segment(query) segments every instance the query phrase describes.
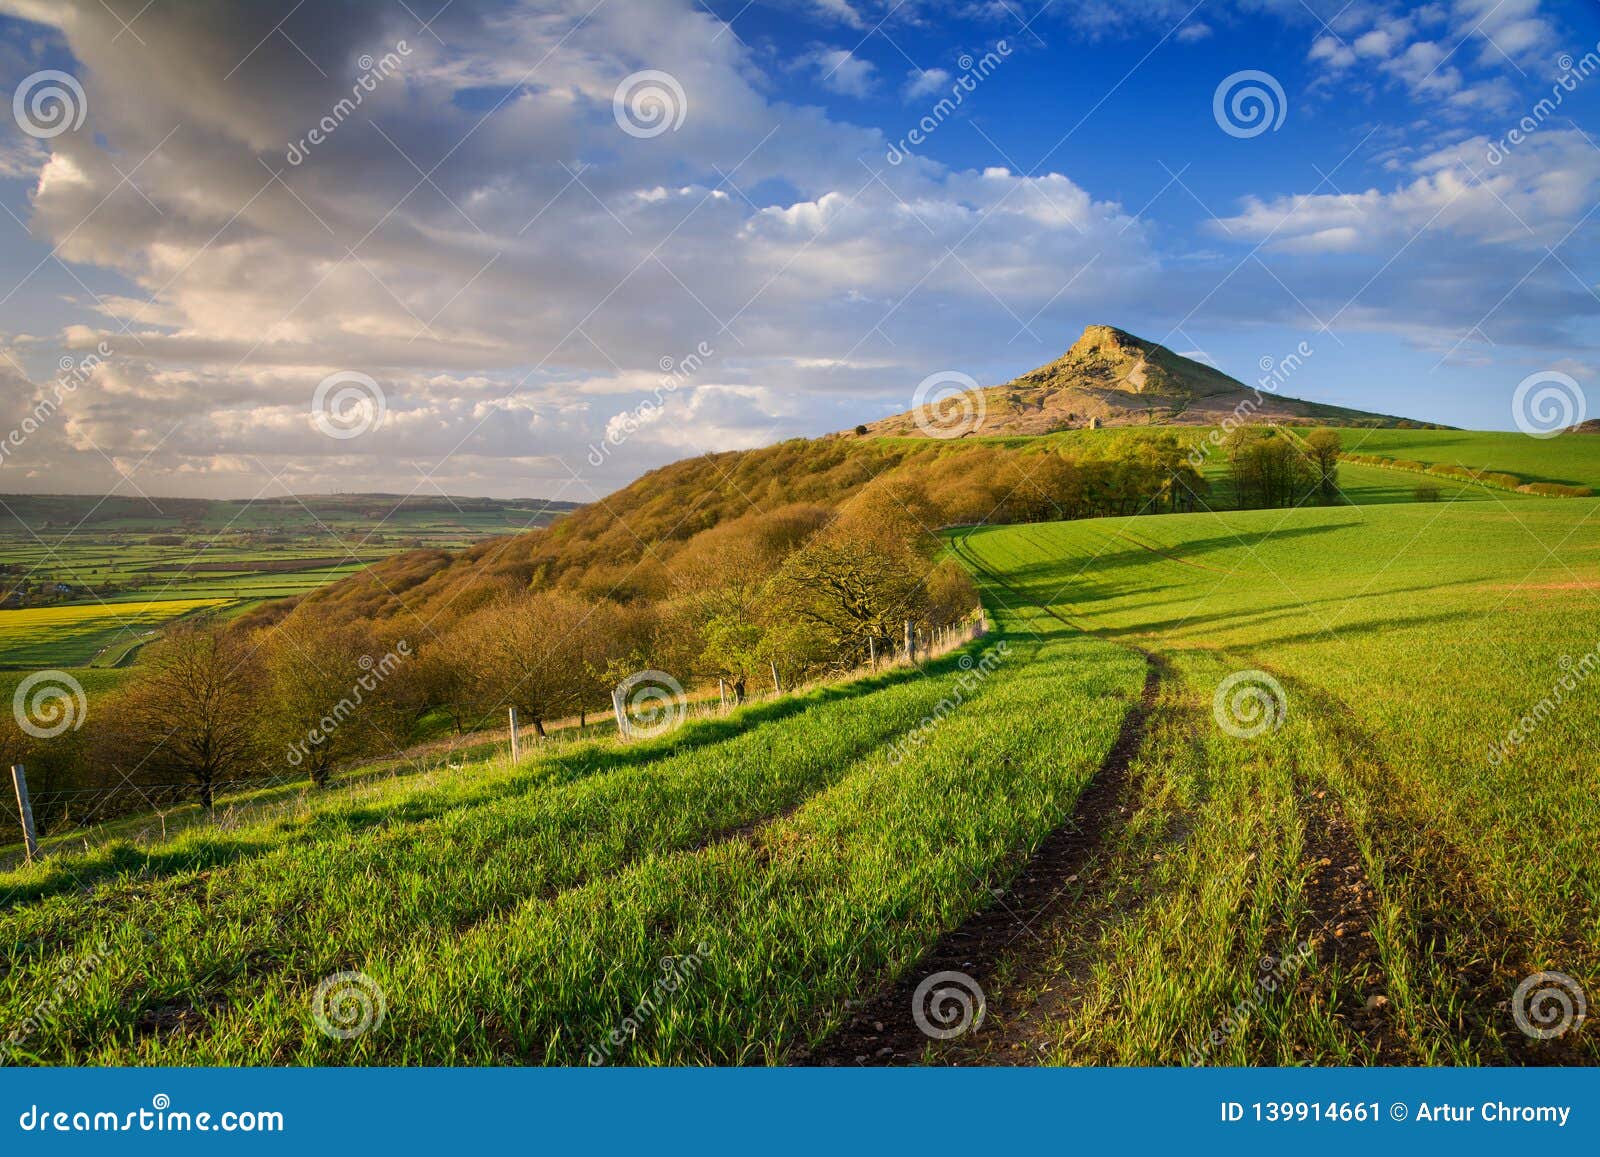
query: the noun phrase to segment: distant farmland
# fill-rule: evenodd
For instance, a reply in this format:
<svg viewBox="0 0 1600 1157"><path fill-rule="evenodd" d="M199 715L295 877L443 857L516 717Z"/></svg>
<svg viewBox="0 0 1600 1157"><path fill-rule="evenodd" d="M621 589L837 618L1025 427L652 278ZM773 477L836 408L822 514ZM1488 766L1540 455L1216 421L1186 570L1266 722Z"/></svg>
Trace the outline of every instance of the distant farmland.
<svg viewBox="0 0 1600 1157"><path fill-rule="evenodd" d="M460 549L482 539L544 525L575 505L537 500L406 498L389 495L340 495L241 501L74 496L0 495L0 593L10 595L0 613L0 669L113 667L129 661L155 628L185 616L238 613L261 602L303 594L360 570L373 561L416 548Z"/></svg>

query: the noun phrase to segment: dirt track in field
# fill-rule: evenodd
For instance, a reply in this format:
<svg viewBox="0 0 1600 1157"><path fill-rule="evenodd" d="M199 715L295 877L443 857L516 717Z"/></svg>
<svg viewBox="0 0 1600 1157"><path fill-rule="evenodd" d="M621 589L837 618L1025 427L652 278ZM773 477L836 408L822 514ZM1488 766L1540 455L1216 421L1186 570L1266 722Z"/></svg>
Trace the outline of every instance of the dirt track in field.
<svg viewBox="0 0 1600 1157"><path fill-rule="evenodd" d="M922 1064L929 1046L938 1043L920 1028L913 1014L913 999L922 980L940 972L961 972L985 992L997 988L1001 968L1008 973L1007 991L1024 991L1033 987L1016 979L1045 969L1052 944L1033 931L1078 900L1090 867L1106 846L1108 834L1123 821L1130 766L1142 746L1147 718L1155 703L1160 680L1159 660L1146 654L1147 671L1140 699L1128 710L1116 740L1080 796L1072 816L1049 834L992 904L940 938L899 981L853 1008L851 1019L807 1055L794 1058L796 1063L823 1066ZM981 1032L981 1056L963 1039L949 1044L968 1046L938 1055L938 1063L1020 1063L1034 1054L1014 1055L1026 1049L1027 1026L1009 1010L969 993L974 1018L981 1006L988 1029ZM939 1029L939 985L922 1004L928 1023ZM958 1004L947 1000L945 1012L954 1014ZM1045 1010L1034 1008L1029 1023ZM1053 993L1053 1006L1065 998ZM952 994L966 986L957 981Z"/></svg>

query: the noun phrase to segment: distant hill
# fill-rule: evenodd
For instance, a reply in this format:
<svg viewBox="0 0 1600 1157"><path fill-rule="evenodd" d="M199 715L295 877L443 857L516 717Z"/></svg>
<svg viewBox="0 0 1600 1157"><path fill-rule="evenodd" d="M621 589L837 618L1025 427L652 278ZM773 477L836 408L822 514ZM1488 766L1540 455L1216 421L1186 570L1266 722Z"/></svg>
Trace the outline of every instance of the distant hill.
<svg viewBox="0 0 1600 1157"><path fill-rule="evenodd" d="M231 528L243 531L269 526L290 529L313 527L326 519L346 517L372 522L411 516L465 517L476 523L517 529L545 524L580 504L542 499L500 499L477 497L413 496L379 493L275 496L248 500L64 494L0 494L0 534L96 527L132 532L201 531Z"/></svg>
<svg viewBox="0 0 1600 1157"><path fill-rule="evenodd" d="M1405 419L1302 400L1253 388L1213 367L1182 356L1164 347L1108 325L1090 325L1062 357L1004 384L983 389L983 419L961 436L1039 435L1092 426L1176 425L1213 427L1243 407L1246 421L1291 424L1382 427L1426 425ZM928 436L917 421L915 410L867 424L868 436L913 437Z"/></svg>

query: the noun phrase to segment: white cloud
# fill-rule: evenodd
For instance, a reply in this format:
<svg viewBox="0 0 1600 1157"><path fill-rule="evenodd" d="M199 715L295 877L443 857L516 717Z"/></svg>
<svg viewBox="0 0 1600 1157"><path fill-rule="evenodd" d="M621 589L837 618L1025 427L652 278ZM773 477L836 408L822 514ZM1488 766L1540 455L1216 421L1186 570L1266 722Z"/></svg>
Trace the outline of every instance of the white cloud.
<svg viewBox="0 0 1600 1157"><path fill-rule="evenodd" d="M950 72L940 68L925 69L913 69L907 72L907 79L902 90L905 99L910 100L944 91L950 80Z"/></svg>
<svg viewBox="0 0 1600 1157"><path fill-rule="evenodd" d="M1360 193L1322 193L1266 199L1246 197L1242 213L1220 220L1217 230L1235 238L1264 243L1270 249L1295 253L1388 252L1425 229L1438 236L1539 252L1562 239L1580 222L1600 194L1600 156L1577 131L1550 130L1523 145L1497 167L1488 163L1489 140L1479 136L1412 161L1412 180L1386 192L1372 188Z"/></svg>
<svg viewBox="0 0 1600 1157"><path fill-rule="evenodd" d="M1145 228L1064 176L961 173L916 157L870 181L858 157L882 162L883 135L767 98L744 47L689 1L588 4L483 13L452 5L426 37L400 7L354 7L339 21L285 27L297 42L314 46L327 81L283 37L264 37L279 17L242 3L231 20L185 21L155 7L139 23L148 43L184 65L153 69L112 41L119 28L97 1L50 9L82 65L91 118L84 131L55 138L33 198L33 228L70 262L114 271L128 286L92 304L100 320L62 335L80 349L109 334L118 355L102 380L79 394L54 446L38 444L39 462L99 445L130 464L149 451L139 485L170 490L217 471L231 478L252 461L302 487L365 483L408 490L423 470L480 493L499 470L553 487L571 476L556 458L603 436L607 420L653 391L661 360L712 345L715 365L687 384L630 457L581 473L602 491L683 448L676 412L712 445L834 428L862 406L900 408L925 373L994 346L985 333L1040 313L1031 330L1048 351L1066 343L1081 311L1135 298L1156 267ZM370 374L386 392L389 416L378 432L343 443L314 434L308 406L318 380L340 368ZM670 73L688 105L680 126L640 140L617 127L611 97L620 80L645 68ZM349 88L356 58L404 39L412 55L297 166L283 155ZM1098 258L1108 274L1062 289L1062 276ZM494 79L490 94L462 102L460 85ZM135 193L118 175L144 156ZM748 199L765 182L784 192Z"/></svg>
<svg viewBox="0 0 1600 1157"><path fill-rule="evenodd" d="M862 29L867 27L866 23L850 0L811 0L812 6L823 17L842 23L851 28Z"/></svg>
<svg viewBox="0 0 1600 1157"><path fill-rule="evenodd" d="M824 87L839 94L862 98L870 96L876 86L876 66L873 62L856 56L849 50L841 48L818 48L805 59L814 68L818 81Z"/></svg>
<svg viewBox="0 0 1600 1157"><path fill-rule="evenodd" d="M1064 173L1017 173L1002 165L955 170L916 155L885 168L885 134L775 99L760 56L688 0L563 0L485 9L457 0L426 35L398 4L299 11L284 26L328 78L271 28L283 14L243 1L205 21L155 5L137 23L149 47L135 54L99 0L34 8L60 28L89 94L89 124L24 153L33 191L29 229L94 283L97 300L74 285L55 344L83 350L108 337L117 355L6 471L87 488L119 481L93 447L125 466L149 492L248 493L279 471L293 489L411 489L426 471L444 489L481 493L604 490L681 453L854 425L865 414L902 410L922 376L952 366L991 382L1058 354L1087 321L1182 317L1199 307L1219 327L1305 317L1302 306L1254 261L1230 273L1254 243L1300 299L1341 324L1449 344L1491 311L1497 339L1563 341L1562 330L1593 311L1593 298L1552 262L1508 297L1507 291L1600 197L1599 153L1552 123L1499 166L1487 165L1483 138L1417 154L1400 137L1378 140L1400 175L1389 188L1246 199L1215 235L1155 247L1163 232ZM386 392L390 418L371 436L339 443L313 433L308 406L317 381L340 368L371 374ZM580 460L611 419L657 390L663 357L680 362L703 341L716 351L650 424L599 470ZM1419 86L1463 10L1410 17L1428 35L1367 59L1324 36L1312 56ZM617 127L611 97L622 79L645 69L668 73L683 90L683 122L641 139ZM283 155L349 91L362 53L381 53L404 37L412 55L298 166ZM1439 67L1438 104L1504 99L1460 52ZM50 342L16 341L13 356L45 381L58 351ZM1357 4L1336 30L1352 43L1376 30L1381 12ZM842 84L871 85L871 62L845 67ZM950 80L934 68L908 78L910 89ZM34 387L3 383L10 403ZM138 192L121 178L136 163Z"/></svg>

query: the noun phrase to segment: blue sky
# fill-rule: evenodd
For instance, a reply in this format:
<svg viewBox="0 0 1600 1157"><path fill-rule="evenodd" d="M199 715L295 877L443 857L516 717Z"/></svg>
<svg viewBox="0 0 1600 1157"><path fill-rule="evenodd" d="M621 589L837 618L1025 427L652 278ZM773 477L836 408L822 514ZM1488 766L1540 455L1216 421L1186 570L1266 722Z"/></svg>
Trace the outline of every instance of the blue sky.
<svg viewBox="0 0 1600 1157"><path fill-rule="evenodd" d="M830 431L906 408L920 379L950 369L996 383L1057 356L1089 322L1110 323L1208 360L1247 381L1303 343L1312 350L1284 393L1458 425L1510 429L1515 386L1533 372L1570 374L1600 410L1594 212L1600 188L1600 5L1535 0L1130 2L617 0L174 5L128 0L0 0L0 80L17 99L0 135L0 441L0 490L240 495L344 489L594 497L674 457ZM1274 128L1231 118L1226 98L1246 86L1265 94ZM55 86L71 124L28 99Z"/></svg>

